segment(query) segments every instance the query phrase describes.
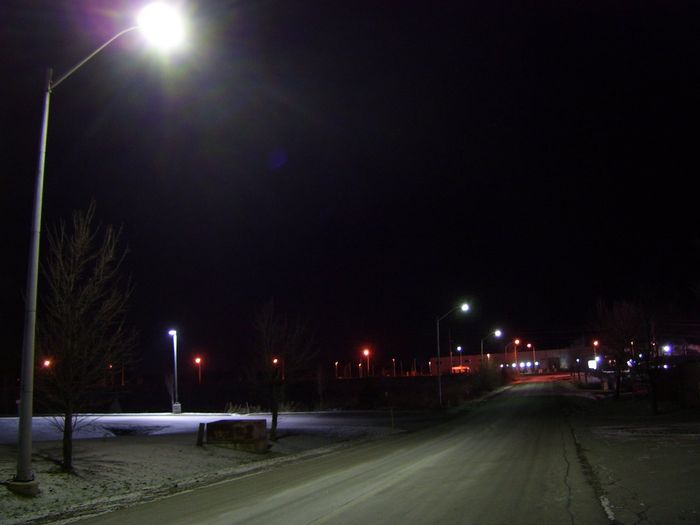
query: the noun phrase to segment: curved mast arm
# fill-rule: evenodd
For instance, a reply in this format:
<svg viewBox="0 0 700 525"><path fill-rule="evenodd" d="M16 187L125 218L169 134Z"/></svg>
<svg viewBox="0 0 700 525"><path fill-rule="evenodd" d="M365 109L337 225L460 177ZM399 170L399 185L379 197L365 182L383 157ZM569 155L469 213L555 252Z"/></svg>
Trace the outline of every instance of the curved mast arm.
<svg viewBox="0 0 700 525"><path fill-rule="evenodd" d="M71 69L54 81L49 83L49 91L56 87L80 68L111 43L125 34L130 32L138 28L138 26L134 26L119 32L96 49L86 57L74 66Z"/></svg>

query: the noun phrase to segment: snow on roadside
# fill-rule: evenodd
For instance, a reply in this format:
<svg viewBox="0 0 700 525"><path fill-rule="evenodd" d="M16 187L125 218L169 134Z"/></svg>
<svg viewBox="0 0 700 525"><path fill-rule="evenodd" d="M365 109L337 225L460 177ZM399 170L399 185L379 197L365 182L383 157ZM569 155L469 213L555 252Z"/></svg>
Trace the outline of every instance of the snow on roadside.
<svg viewBox="0 0 700 525"><path fill-rule="evenodd" d="M250 453L223 446L196 447L196 427L202 419L210 421L226 418L219 415L174 418L166 415L147 418L137 423L122 417L105 416L83 426L81 437L74 442L76 476L59 473L57 463L61 453L61 442L54 440L35 442L33 448L33 466L42 491L38 497L31 499L23 498L4 490L0 491L0 524L17 525L38 522L56 522L67 523L80 516L98 511L105 512L143 500L160 497L226 479L254 469L269 468L284 462L330 451L348 444L389 433L389 428L378 427L314 425L281 426L280 438L267 454ZM16 446L0 444L0 479L9 480L16 469ZM0 439L7 431L8 421L0 421ZM106 428L123 429L125 435L117 436ZM39 433L50 435L51 430L38 428Z"/></svg>

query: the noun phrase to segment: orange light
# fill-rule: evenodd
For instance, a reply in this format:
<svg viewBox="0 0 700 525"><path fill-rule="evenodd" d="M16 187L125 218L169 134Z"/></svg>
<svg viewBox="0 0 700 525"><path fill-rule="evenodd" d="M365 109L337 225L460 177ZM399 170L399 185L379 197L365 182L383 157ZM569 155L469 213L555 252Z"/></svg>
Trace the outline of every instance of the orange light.
<svg viewBox="0 0 700 525"><path fill-rule="evenodd" d="M194 360L197 365L201 364L202 360L202 358L200 357L196 357Z"/></svg>
<svg viewBox="0 0 700 525"><path fill-rule="evenodd" d="M43 366L44 368L48 368L50 367L52 363L51 360L47 359L46 358L43 362Z"/></svg>
<svg viewBox="0 0 700 525"><path fill-rule="evenodd" d="M365 356L369 356L370 352L369 349L365 349L364 348L363 353Z"/></svg>
<svg viewBox="0 0 700 525"><path fill-rule="evenodd" d="M274 365L278 364L278 358L273 358L272 362Z"/></svg>
<svg viewBox="0 0 700 525"><path fill-rule="evenodd" d="M110 362L110 364L108 364L108 368L111 369L113 368L113 366Z"/></svg>
<svg viewBox="0 0 700 525"><path fill-rule="evenodd" d="M519 345L520 344L520 340L519 339L515 339L514 343L515 345Z"/></svg>
<svg viewBox="0 0 700 525"><path fill-rule="evenodd" d="M599 341L598 340L594 340L593 343L593 345L597 347L599 345Z"/></svg>
<svg viewBox="0 0 700 525"><path fill-rule="evenodd" d="M531 348L532 346L532 344L531 343L527 343L527 348Z"/></svg>

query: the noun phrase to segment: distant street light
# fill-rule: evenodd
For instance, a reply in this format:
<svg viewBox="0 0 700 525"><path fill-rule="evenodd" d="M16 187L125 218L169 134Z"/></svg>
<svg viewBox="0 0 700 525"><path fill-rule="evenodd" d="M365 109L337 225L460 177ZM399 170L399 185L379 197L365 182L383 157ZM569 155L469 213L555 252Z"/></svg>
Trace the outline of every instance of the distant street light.
<svg viewBox="0 0 700 525"><path fill-rule="evenodd" d="M504 362L508 362L508 348L512 346L513 348L514 360L517 361L517 347L520 343L520 339L514 339L514 340L505 345L504 352Z"/></svg>
<svg viewBox="0 0 700 525"><path fill-rule="evenodd" d="M437 351L437 367L438 389L438 396L439 406L442 407L442 398L441 375L440 348L440 321L445 318L458 309L459 309L463 312L467 312L470 307L468 303L463 303L460 305L456 306L447 312L443 315L436 318L436 329Z"/></svg>
<svg viewBox="0 0 700 525"><path fill-rule="evenodd" d="M339 376L338 373L338 368L339 362L337 361L336 360L334 364L335 368L335 377L337 380Z"/></svg>
<svg viewBox="0 0 700 525"><path fill-rule="evenodd" d="M492 336L496 337L497 338L501 337L502 333L501 330L497 329L495 331L491 332L482 338L481 337L480 352L480 360L483 361L484 345L484 341L488 338Z"/></svg>
<svg viewBox="0 0 700 525"><path fill-rule="evenodd" d="M178 384L177 361L177 330L171 329L168 333L173 339L173 346L174 368L174 397L172 407L172 412L175 414L181 414L181 405L178 399Z"/></svg>
<svg viewBox="0 0 700 525"><path fill-rule="evenodd" d="M202 378L201 372L202 358L198 356L194 358L194 362L196 365L198 369L198 384L200 384L201 386Z"/></svg>
<svg viewBox="0 0 700 525"><path fill-rule="evenodd" d="M537 361L536 360L535 345L532 343L527 343L526 347L532 350L532 361L533 363Z"/></svg>
<svg viewBox="0 0 700 525"><path fill-rule="evenodd" d="M461 346L457 346L456 349L459 355L459 360L460 374L462 371L462 348Z"/></svg>
<svg viewBox="0 0 700 525"><path fill-rule="evenodd" d="M370 353L369 349L365 348L363 351L363 355L366 357L367 367L366 376L369 377L370 375Z"/></svg>
<svg viewBox="0 0 700 525"><path fill-rule="evenodd" d="M285 379L285 373L284 360L281 358L274 357L272 360L272 364L276 369L281 380L284 381Z"/></svg>
<svg viewBox="0 0 700 525"><path fill-rule="evenodd" d="M43 367L48 369L49 368L50 368L52 363L50 359L45 359L42 364Z"/></svg>
<svg viewBox="0 0 700 525"><path fill-rule="evenodd" d="M34 369L36 321L39 257L43 189L48 130L50 100L53 90L111 43L127 33L140 29L149 41L163 43L170 49L184 37L183 25L175 11L162 3L145 6L138 18L138 25L122 30L108 40L56 80L52 80L52 70L48 69L46 79L36 178L25 298L26 302L22 354L20 406L18 433L18 453L17 470L13 480L6 485L11 491L33 496L37 495L39 490L31 465Z"/></svg>
<svg viewBox="0 0 700 525"><path fill-rule="evenodd" d="M395 358L392 358L392 362L393 376L396 377L396 365Z"/></svg>
<svg viewBox="0 0 700 525"><path fill-rule="evenodd" d="M594 340L593 342L594 358L595 360L597 356L597 349L599 345L599 341L598 340Z"/></svg>

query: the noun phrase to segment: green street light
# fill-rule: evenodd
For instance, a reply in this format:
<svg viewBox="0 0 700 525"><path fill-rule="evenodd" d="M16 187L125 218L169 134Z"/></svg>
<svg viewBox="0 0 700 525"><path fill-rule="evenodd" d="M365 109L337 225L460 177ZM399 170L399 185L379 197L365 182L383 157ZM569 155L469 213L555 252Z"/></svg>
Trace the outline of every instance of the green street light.
<svg viewBox="0 0 700 525"><path fill-rule="evenodd" d="M33 496L38 494L39 488L31 467L33 399L35 343L37 296L43 186L48 129L50 100L53 90L57 87L107 46L127 33L140 29L147 39L162 48L169 49L181 42L184 36L184 26L177 12L163 3L156 3L145 6L138 17L136 25L120 31L61 76L53 81L51 68L48 71L45 88L33 211L29 257L25 298L26 302L22 356L17 471L12 481L7 484L8 488L14 492Z"/></svg>

